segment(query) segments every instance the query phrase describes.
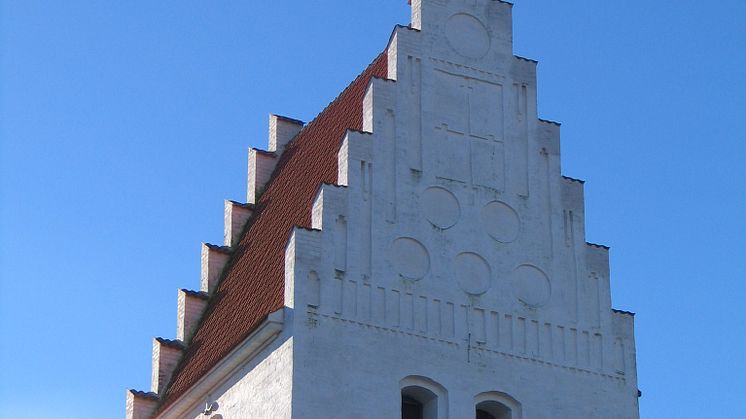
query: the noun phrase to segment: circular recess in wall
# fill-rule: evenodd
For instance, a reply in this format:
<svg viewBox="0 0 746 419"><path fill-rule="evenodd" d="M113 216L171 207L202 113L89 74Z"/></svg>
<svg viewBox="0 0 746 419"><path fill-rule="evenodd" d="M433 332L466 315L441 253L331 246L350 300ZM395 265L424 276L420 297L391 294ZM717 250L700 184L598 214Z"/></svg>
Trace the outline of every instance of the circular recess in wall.
<svg viewBox="0 0 746 419"><path fill-rule="evenodd" d="M513 272L511 276L511 286L514 296L519 300L525 304L534 307L541 307L549 301L551 294L551 288L549 278L542 270L535 266L526 264L517 267Z"/></svg>
<svg viewBox="0 0 746 419"><path fill-rule="evenodd" d="M460 206L458 200L453 193L442 187L430 187L425 190L420 199L420 207L426 219L435 226L439 228L446 229L451 227L457 223L460 217Z"/></svg>
<svg viewBox="0 0 746 419"><path fill-rule="evenodd" d="M457 281L460 288L468 294L477 295L485 293L491 287L491 269L487 261L478 254L470 252L465 252L456 256L453 265L453 274Z"/></svg>
<svg viewBox="0 0 746 419"><path fill-rule="evenodd" d="M490 45L490 38L487 30L480 20L473 16L463 13L452 15L446 24L445 31L446 37L452 48L462 55L471 58L481 58L489 51Z"/></svg>
<svg viewBox="0 0 746 419"><path fill-rule="evenodd" d="M503 243L511 243L517 239L520 229L520 219L516 211L508 205L499 201L493 201L488 203L482 208L480 216L482 224L486 232L494 239Z"/></svg>
<svg viewBox="0 0 746 419"><path fill-rule="evenodd" d="M392 260L395 268L401 277L408 279L417 280L422 278L428 273L430 265L429 253L425 247L417 240L409 237L400 237L394 241L391 249L392 253Z"/></svg>

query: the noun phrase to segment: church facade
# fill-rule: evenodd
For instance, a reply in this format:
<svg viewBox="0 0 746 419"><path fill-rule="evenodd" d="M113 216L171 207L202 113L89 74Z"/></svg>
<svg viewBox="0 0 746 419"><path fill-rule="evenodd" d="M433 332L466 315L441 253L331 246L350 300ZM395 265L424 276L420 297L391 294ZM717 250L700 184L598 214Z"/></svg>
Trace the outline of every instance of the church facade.
<svg viewBox="0 0 746 419"><path fill-rule="evenodd" d="M608 247L585 242L583 182L560 174L560 124L537 118L535 61L512 55L512 4L495 0L412 0L412 25L396 27L383 53L311 123L271 115L268 150L250 149L247 204L226 201L224 244L203 244L200 291L179 290L176 340L154 339L152 387L149 392L127 391L127 418L287 418L518 419L639 418L633 314L611 308Z"/></svg>

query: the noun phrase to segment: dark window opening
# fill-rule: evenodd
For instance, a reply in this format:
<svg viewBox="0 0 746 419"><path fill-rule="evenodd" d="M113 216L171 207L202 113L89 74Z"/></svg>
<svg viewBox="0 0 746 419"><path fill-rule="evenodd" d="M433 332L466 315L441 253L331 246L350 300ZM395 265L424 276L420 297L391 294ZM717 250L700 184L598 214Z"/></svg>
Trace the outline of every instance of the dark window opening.
<svg viewBox="0 0 746 419"><path fill-rule="evenodd" d="M494 401L484 401L486 402L479 403L476 407L476 419L512 419L513 415L511 409L505 405L501 403Z"/></svg>
<svg viewBox="0 0 746 419"><path fill-rule="evenodd" d="M423 419L423 406L420 402L413 398L406 395L402 395L402 407L401 411L402 415L402 419Z"/></svg>
<svg viewBox="0 0 746 419"><path fill-rule="evenodd" d="M401 403L402 419L439 419L439 405L438 396L432 391L426 388L415 385L403 387L401 393Z"/></svg>
<svg viewBox="0 0 746 419"><path fill-rule="evenodd" d="M497 419L495 416L483 410L479 409L477 409L476 414L476 419Z"/></svg>

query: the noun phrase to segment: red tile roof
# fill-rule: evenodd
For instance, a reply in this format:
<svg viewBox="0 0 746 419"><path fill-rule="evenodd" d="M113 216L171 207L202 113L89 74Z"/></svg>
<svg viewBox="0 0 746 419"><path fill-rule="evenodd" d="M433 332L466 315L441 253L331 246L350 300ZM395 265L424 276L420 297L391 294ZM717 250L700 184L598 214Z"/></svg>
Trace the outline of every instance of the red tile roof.
<svg viewBox="0 0 746 419"><path fill-rule="evenodd" d="M337 154L347 129L361 130L363 122L362 100L372 77L387 78L387 54L385 50L375 61L322 112L298 134L285 151L256 207L255 215L237 247L221 281L210 299L209 304L186 352L164 394L159 412L168 407L241 342L271 313L284 306L284 250L293 226L310 227L312 203L322 183L337 183Z"/></svg>

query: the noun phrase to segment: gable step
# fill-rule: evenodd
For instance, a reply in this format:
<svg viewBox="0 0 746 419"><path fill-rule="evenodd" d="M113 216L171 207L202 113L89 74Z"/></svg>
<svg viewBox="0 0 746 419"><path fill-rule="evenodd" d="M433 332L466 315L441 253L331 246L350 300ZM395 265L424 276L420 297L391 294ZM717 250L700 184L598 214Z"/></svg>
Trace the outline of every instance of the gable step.
<svg viewBox="0 0 746 419"><path fill-rule="evenodd" d="M181 289L178 292L177 326L177 330L176 334L177 340L184 344L188 344L208 303L209 297L208 293Z"/></svg>
<svg viewBox="0 0 746 419"><path fill-rule="evenodd" d="M157 394L150 392L146 392L129 389L127 390L126 407L126 419L147 419L151 417L155 410L159 401Z"/></svg>
<svg viewBox="0 0 746 419"><path fill-rule="evenodd" d="M269 133L268 150L276 153L280 155L283 153L288 143L302 130L305 125L303 121L274 114L269 114Z"/></svg>
<svg viewBox="0 0 746 419"><path fill-rule="evenodd" d="M159 394L163 391L170 380L173 373L184 352L185 346L179 341L157 337L153 339L152 364L151 391L154 393Z"/></svg>
<svg viewBox="0 0 746 419"><path fill-rule="evenodd" d="M246 223L251 217L253 215L255 206L252 204L245 204L229 200L225 200L224 207L224 246L235 246L239 241Z"/></svg>
<svg viewBox="0 0 746 419"><path fill-rule="evenodd" d="M201 286L200 291L212 294L219 280L225 266L230 259L231 249L225 246L219 246L202 242L201 259L201 275L200 282Z"/></svg>

